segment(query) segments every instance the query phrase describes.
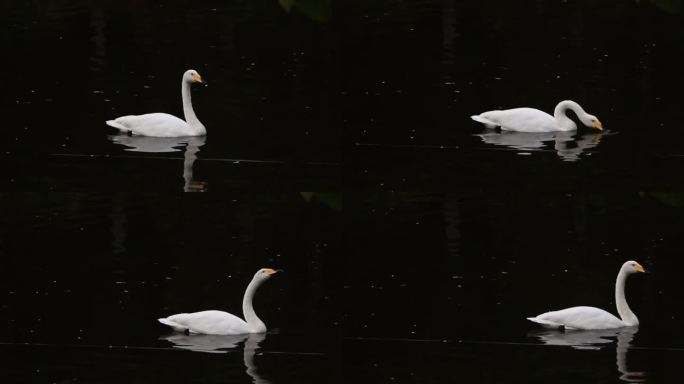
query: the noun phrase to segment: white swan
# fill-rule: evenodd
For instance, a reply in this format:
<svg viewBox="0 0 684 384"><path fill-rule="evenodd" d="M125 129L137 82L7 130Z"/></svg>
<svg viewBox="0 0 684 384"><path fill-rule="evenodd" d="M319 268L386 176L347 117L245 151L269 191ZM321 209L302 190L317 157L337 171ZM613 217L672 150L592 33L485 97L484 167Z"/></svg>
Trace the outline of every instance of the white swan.
<svg viewBox="0 0 684 384"><path fill-rule="evenodd" d="M182 313L163 318L157 319L161 323L170 326L176 331L197 334L224 335L235 335L255 333L265 333L267 329L265 325L257 316L253 308L252 301L255 292L260 285L274 274L282 271L267 268L257 271L245 292L243 299L243 312L245 320L226 312L213 310L190 313Z"/></svg>
<svg viewBox="0 0 684 384"><path fill-rule="evenodd" d="M578 129L576 125L566 114L567 110L572 110L583 124L587 126L602 130L602 124L596 117L585 112L580 105L573 101L565 100L557 104L553 116L537 109L529 108L519 108L504 110L497 110L484 112L479 115L474 115L470 117L476 121L484 124L488 128L494 128L499 126L502 130L524 132L539 132L570 131Z"/></svg>
<svg viewBox="0 0 684 384"><path fill-rule="evenodd" d="M618 313L620 317L619 319L610 313L599 308L583 306L574 307L561 310L548 312L534 317L526 318L529 320L540 324L549 328L558 328L586 330L590 330L611 329L616 328L638 326L639 322L636 316L631 310L627 303L624 292L626 279L630 274L638 272L645 272L644 268L638 263L634 261L627 261L622 266L617 277L615 289L615 300Z"/></svg>
<svg viewBox="0 0 684 384"><path fill-rule="evenodd" d="M173 115L162 113L153 113L141 115L129 115L106 121L106 124L123 132L135 135L162 137L204 136L206 134L206 130L195 114L191 102L191 84L195 82L204 84L205 83L197 72L191 69L185 72L182 79L182 96L185 121Z"/></svg>

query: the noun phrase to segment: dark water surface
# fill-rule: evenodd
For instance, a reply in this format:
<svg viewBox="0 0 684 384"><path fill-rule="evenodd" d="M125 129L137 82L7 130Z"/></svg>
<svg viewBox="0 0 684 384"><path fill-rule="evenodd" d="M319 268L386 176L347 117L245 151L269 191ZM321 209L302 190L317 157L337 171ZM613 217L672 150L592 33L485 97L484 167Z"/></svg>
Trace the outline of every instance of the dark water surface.
<svg viewBox="0 0 684 384"><path fill-rule="evenodd" d="M681 1L275 1L94 1L7 1L0 4L0 44L5 54L0 148L0 381L11 383L199 382L203 383L404 382L679 382L678 364L684 356L684 292L679 271L684 270L684 160L680 116L684 37ZM174 313L218 308L239 314L244 287L261 266L286 270L259 289L254 307L270 329L267 335L229 337L173 335L155 319ZM620 264L634 258L652 273L629 277L626 296L641 322L640 328L594 332L544 332L524 318L577 304L596 306L615 313L613 286ZM582 127L574 134L521 134L486 131L468 116L490 109L529 106L549 111L562 99L575 99L605 124L603 133ZM193 89L194 108L209 132L205 138L160 139L117 135L104 121L121 115L154 112L182 113L178 80L187 68L197 69L210 85Z"/></svg>

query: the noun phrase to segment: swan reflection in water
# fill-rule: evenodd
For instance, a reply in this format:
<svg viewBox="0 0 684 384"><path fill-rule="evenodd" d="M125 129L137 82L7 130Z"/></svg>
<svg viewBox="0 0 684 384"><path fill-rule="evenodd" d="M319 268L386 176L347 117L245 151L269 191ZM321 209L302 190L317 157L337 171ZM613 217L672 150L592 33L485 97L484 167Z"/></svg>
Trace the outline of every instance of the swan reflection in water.
<svg viewBox="0 0 684 384"><path fill-rule="evenodd" d="M262 377L259 373L254 361L255 354L259 347L261 342L266 338L266 334L230 335L188 335L180 333L175 333L168 336L162 337L159 340L165 340L174 344L173 347L183 349L199 352L212 353L227 353L229 350L237 348L239 344L244 342L243 347L243 356L246 373L252 378L252 382L258 384L268 384L270 381Z"/></svg>
<svg viewBox="0 0 684 384"><path fill-rule="evenodd" d="M150 153L160 153L179 152L184 150L184 165L183 169L184 187L184 192L204 192L207 188L207 183L193 180L193 166L200 148L206 141L206 136L186 137L172 137L168 138L164 137L131 136L123 134L121 135L112 135L108 137L113 143L125 146L125 151Z"/></svg>
<svg viewBox="0 0 684 384"><path fill-rule="evenodd" d="M490 131L485 133L474 135L480 137L484 143L497 145L525 151L544 149L547 145L546 143L553 142L556 153L565 161L575 161L579 160L581 154L586 150L596 147L607 133L589 133L575 137L577 133L575 131L565 132L548 132L534 133L524 132L502 131L500 132Z"/></svg>
<svg viewBox="0 0 684 384"><path fill-rule="evenodd" d="M631 346L631 342L638 331L638 328L632 327L624 327L626 328L603 330L571 330L567 331L555 330L545 330L530 332L527 336L536 337L545 344L550 345L569 346L575 349L590 349L597 350L613 343L616 339L616 363L618 371L620 375L619 379L625 382L634 383L641 383L646 382L646 373L642 371L629 371L627 365L627 353Z"/></svg>

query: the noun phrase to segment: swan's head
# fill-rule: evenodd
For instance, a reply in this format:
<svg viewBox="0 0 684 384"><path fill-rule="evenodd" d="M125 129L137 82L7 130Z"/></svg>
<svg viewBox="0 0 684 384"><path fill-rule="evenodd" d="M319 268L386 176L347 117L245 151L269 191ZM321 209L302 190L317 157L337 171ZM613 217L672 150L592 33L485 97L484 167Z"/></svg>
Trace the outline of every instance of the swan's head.
<svg viewBox="0 0 684 384"><path fill-rule="evenodd" d="M628 261L623 264L623 268L625 268L628 273L642 273L646 272L642 265L635 261Z"/></svg>
<svg viewBox="0 0 684 384"><path fill-rule="evenodd" d="M597 117L592 115L588 114L585 113L583 116L579 117L581 121L585 126L594 128L599 130L603 130L602 124Z"/></svg>
<svg viewBox="0 0 684 384"><path fill-rule="evenodd" d="M268 280L268 279L274 275L274 274L284 272L281 270L277 270L269 268L265 268L258 270L255 274L253 280L262 281Z"/></svg>
<svg viewBox="0 0 684 384"><path fill-rule="evenodd" d="M196 71L192 69L187 71L184 74L184 80L188 82L194 82L202 84L206 84L202 78L197 71Z"/></svg>

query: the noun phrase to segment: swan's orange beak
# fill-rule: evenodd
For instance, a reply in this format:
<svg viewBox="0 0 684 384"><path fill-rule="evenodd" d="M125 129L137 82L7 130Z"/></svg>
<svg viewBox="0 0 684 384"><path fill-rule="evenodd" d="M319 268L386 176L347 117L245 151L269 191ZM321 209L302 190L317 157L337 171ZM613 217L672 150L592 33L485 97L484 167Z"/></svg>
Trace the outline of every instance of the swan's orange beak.
<svg viewBox="0 0 684 384"><path fill-rule="evenodd" d="M193 79L194 81L202 84L203 82L204 84L204 82L200 75L199 74L195 74L193 77Z"/></svg>
<svg viewBox="0 0 684 384"><path fill-rule="evenodd" d="M602 123L598 120L596 120L594 124L594 127L599 130L603 130Z"/></svg>
<svg viewBox="0 0 684 384"><path fill-rule="evenodd" d="M637 272L641 272L642 273L646 272L644 268L640 264L636 263L634 267Z"/></svg>
<svg viewBox="0 0 684 384"><path fill-rule="evenodd" d="M265 272L266 274L271 275L279 272L283 272L282 270L278 270L270 269L271 268L265 270Z"/></svg>

